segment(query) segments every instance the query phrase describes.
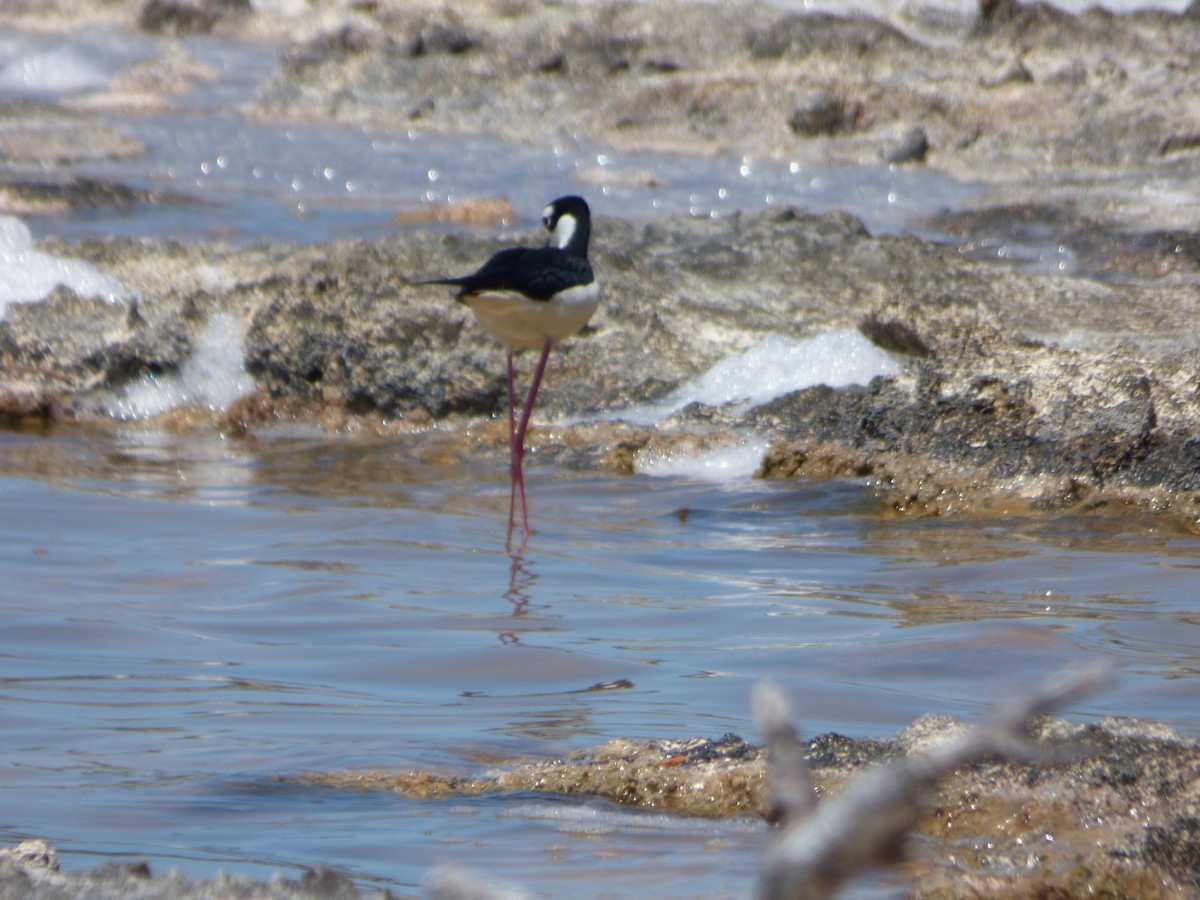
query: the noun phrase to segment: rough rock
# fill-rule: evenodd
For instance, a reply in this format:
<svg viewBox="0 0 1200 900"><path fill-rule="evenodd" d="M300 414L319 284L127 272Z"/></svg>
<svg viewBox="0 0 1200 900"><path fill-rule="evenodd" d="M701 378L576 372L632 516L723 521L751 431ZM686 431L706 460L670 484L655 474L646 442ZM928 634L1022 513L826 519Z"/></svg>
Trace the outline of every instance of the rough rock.
<svg viewBox="0 0 1200 900"><path fill-rule="evenodd" d="M10 180L0 180L0 211L16 215L37 214L58 214L83 211L100 207L108 207L130 211L141 204L186 203L190 201L182 196L138 189L108 180L85 177L49 178L16 177Z"/></svg>
<svg viewBox="0 0 1200 900"><path fill-rule="evenodd" d="M289 880L278 876L269 882L259 882L246 877L220 873L212 880L190 880L177 870L155 875L145 862L107 863L85 872L64 872L59 869L57 852L42 840L27 840L13 848L0 848L0 897L27 900L73 900L82 896L95 900L237 900L357 900L363 896L348 876L322 866L308 870L299 879ZM382 900L392 895L386 891L379 891L373 897Z"/></svg>
<svg viewBox="0 0 1200 900"><path fill-rule="evenodd" d="M852 216L782 210L715 221L682 218L640 225L602 218L596 222L593 258L605 286L605 302L584 335L563 345L555 356L542 407L548 416L613 415L626 406L652 400L770 333L800 338L829 328L854 326L905 363L902 375L848 388L812 387L749 410L689 407L660 429L555 427L564 465L622 467L613 451L621 443L629 453L651 442L752 429L774 442L762 474L873 477L887 503L902 511L945 513L961 508L1138 506L1171 510L1187 523L1200 518L1200 446L1194 426L1200 419L1200 351L1189 337L1200 297L1188 280L1106 284L1062 277L1025 275L963 260L953 248L904 237L872 238ZM89 396L141 374L177 368L197 330L216 311L232 311L246 322L245 359L267 405L326 407L379 419L402 417L493 416L505 400L502 354L444 289L413 284L423 278L470 271L501 245L538 239L531 233L481 239L413 230L394 237L307 247L282 245L186 247L151 241L98 241L50 248L82 257L120 279L140 300L112 306L61 291L44 303L13 307L0 327L0 354L11 395L42 409L49 395L64 409L87 410Z"/></svg>
<svg viewBox="0 0 1200 900"><path fill-rule="evenodd" d="M961 767L942 781L908 849L912 895L924 898L1077 896L1083 893L1148 898L1192 897L1200 878L1195 850L1200 783L1200 745L1160 725L1128 719L1105 719L1081 725L1043 716L1030 727L1030 739L1047 757L1037 762L988 760ZM454 775L376 770L305 774L287 779L342 790L384 790L420 798L537 791L602 797L616 803L700 816L762 815L767 807L763 750L729 734L717 740L613 741L559 760L517 761L486 773ZM360 895L346 876L318 867L294 882L278 878L266 883L222 875L211 881L189 880L174 871L155 876L144 863L108 864L85 873L58 872L55 851L39 840L0 853L0 896L48 900L85 895L98 898L352 898ZM835 796L856 774L885 761L915 754L962 733L965 724L944 716L924 716L891 739L856 741L835 733L817 736L806 744L806 757L819 796Z"/></svg>
<svg viewBox="0 0 1200 900"><path fill-rule="evenodd" d="M0 99L0 162L47 167L54 164L64 164L139 156L145 152L145 147L138 141L110 127L59 106L34 100Z"/></svg>
<svg viewBox="0 0 1200 900"><path fill-rule="evenodd" d="M960 768L942 782L909 850L914 897L952 897L1075 896L1091 887L1112 896L1185 897L1200 883L1200 871L1194 851L1200 770L1200 748L1195 741L1156 724L1125 719L1106 719L1083 726L1041 717L1030 731L1033 742L1049 754L1049 762L985 761ZM614 802L693 815L718 816L767 813L765 762L761 749L728 734L718 740L630 742L618 740L553 761L519 762L477 776L377 770L303 775L303 780L342 790L386 790L421 798L501 792L545 791L602 797ZM837 734L820 735L806 744L806 756L819 796L834 796L860 771L891 759L912 755L961 733L965 724L944 716L924 716L889 740L856 741Z"/></svg>

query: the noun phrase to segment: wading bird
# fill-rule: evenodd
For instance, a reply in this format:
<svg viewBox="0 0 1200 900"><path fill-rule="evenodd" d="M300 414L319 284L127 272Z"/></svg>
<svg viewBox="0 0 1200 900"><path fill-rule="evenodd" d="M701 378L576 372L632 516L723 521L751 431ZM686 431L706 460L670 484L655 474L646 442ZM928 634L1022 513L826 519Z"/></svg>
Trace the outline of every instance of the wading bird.
<svg viewBox="0 0 1200 900"><path fill-rule="evenodd" d="M543 210L542 223L550 233L548 245L538 248L516 247L497 252L476 273L456 278L439 278L417 283L450 285L459 288L456 299L469 307L483 328L507 349L508 418L510 450L510 479L509 535L515 526L515 505L519 498L522 528L522 544L530 536L523 478L524 439L552 346L583 329L598 305L600 288L587 257L591 215L586 201L574 195L555 199ZM516 419L513 354L518 349L540 349L540 354L518 424Z"/></svg>

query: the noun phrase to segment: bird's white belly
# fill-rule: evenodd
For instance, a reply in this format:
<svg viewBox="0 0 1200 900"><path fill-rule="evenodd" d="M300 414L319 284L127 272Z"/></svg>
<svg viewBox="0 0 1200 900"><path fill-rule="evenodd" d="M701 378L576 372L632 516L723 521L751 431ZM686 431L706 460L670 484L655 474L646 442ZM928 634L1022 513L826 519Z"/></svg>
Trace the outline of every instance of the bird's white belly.
<svg viewBox="0 0 1200 900"><path fill-rule="evenodd" d="M600 292L598 283L594 281L589 284L575 287L556 295L548 301L535 301L515 292L495 291L469 295L463 298L485 330L509 349L540 349L546 340L557 343L574 334L585 326L597 307Z"/></svg>

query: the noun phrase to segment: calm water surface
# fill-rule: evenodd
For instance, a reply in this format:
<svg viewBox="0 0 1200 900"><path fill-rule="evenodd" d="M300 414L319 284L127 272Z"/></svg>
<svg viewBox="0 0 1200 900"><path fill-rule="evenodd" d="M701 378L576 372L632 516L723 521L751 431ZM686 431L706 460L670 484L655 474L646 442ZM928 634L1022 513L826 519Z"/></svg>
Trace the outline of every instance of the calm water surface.
<svg viewBox="0 0 1200 900"><path fill-rule="evenodd" d="M886 736L926 711L972 716L990 699L1075 661L1109 659L1122 668L1119 687L1073 710L1073 715L1135 714L1158 718L1194 734L1200 615L1194 611L1200 539L1153 523L1101 519L899 520L883 512L863 485L796 481L722 484L645 477L581 476L532 461L529 480L536 534L519 558L504 550L507 485L501 459L472 467L418 463L441 437L226 439L214 434L167 435L138 425L116 430L0 433L3 581L0 587L0 726L5 734L0 839L40 836L58 845L71 869L111 855L147 855L155 865L210 876L219 868L261 876L324 860L372 884L408 893L436 861L466 862L543 891L577 896L653 889L663 896L731 896L748 886L765 833L755 821L697 822L620 810L605 803L526 796L428 802L291 785L277 779L303 771L380 767L479 772L498 758L553 755L615 737L754 736L746 695L756 679L772 675L790 688L805 730ZM886 896L897 887L874 882L863 896Z"/></svg>

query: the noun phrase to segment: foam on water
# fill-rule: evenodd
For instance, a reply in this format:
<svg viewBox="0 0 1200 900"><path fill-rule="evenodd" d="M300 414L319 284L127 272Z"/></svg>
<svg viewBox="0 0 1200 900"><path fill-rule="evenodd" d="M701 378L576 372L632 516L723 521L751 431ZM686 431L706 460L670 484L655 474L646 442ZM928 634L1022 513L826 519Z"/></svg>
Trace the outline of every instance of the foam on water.
<svg viewBox="0 0 1200 900"><path fill-rule="evenodd" d="M719 447L696 454L675 453L644 449L635 454L634 461L635 470L641 474L662 477L681 477L720 483L747 480L758 470L768 446L765 440L758 438L748 438L733 446Z"/></svg>
<svg viewBox="0 0 1200 900"><path fill-rule="evenodd" d="M114 393L104 405L111 416L124 420L153 417L185 404L205 407L213 411L224 410L237 399L255 388L254 380L245 370L242 349L244 330L238 319L230 315L221 313L214 315L195 343L192 354L176 372L144 375L140 380Z"/></svg>
<svg viewBox="0 0 1200 900"><path fill-rule="evenodd" d="M637 424L651 424L694 402L717 406L738 402L751 408L788 393L822 383L833 387L867 383L876 376L899 374L900 366L891 356L868 340L857 329L845 328L828 331L800 341L780 335L770 335L744 352L724 359L697 378L681 386L657 403L632 407L617 414L618 418Z"/></svg>
<svg viewBox="0 0 1200 900"><path fill-rule="evenodd" d="M82 297L99 297L111 303L126 296L126 291L117 280L101 272L88 263L80 260L52 256L35 249L29 229L20 219L0 215L0 315L11 302L30 302L42 300L58 286L63 285Z"/></svg>
<svg viewBox="0 0 1200 900"><path fill-rule="evenodd" d="M623 829L633 829L709 837L716 837L732 834L768 834L770 826L759 818L746 815L723 819L707 819L683 817L673 813L660 813L634 808L617 807L605 801L595 801L584 804L531 802L521 803L500 812L500 818L520 818L558 823L563 831L600 834Z"/></svg>

